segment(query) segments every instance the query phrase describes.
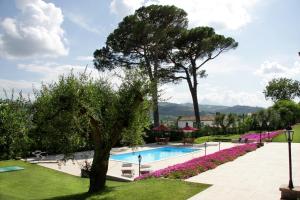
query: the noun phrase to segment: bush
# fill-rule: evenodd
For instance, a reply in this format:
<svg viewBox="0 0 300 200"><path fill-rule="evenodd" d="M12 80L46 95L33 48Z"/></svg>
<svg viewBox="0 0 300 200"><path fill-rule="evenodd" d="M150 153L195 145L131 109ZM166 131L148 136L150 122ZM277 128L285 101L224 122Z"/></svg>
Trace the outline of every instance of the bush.
<svg viewBox="0 0 300 200"><path fill-rule="evenodd" d="M73 152L92 149L92 145L90 141L90 130L88 118L84 116L80 117L77 117L79 111L73 108L77 106L77 100L75 96L79 86L79 82L73 74L68 77L60 77L57 83L47 85L43 85L41 90L35 93L36 100L33 104L33 121L35 125L31 136L35 142L33 148L40 149L49 153L61 153L68 154Z"/></svg>
<svg viewBox="0 0 300 200"><path fill-rule="evenodd" d="M30 149L31 141L28 136L32 126L30 110L31 105L29 101L26 100L20 96L18 99L14 100L13 98L11 99L0 100L0 152L1 152L0 156L0 160L12 159L27 155Z"/></svg>

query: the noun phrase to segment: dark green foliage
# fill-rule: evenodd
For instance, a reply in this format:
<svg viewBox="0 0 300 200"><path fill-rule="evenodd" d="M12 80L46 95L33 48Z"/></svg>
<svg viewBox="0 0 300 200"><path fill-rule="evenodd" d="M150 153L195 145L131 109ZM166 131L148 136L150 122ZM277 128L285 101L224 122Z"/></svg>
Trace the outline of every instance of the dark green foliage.
<svg viewBox="0 0 300 200"><path fill-rule="evenodd" d="M164 74L162 66L157 66L157 69L150 69L156 64L165 60L167 51L174 47L172 46L174 38L178 37L180 30L187 27L187 22L186 13L181 9L171 6L152 5L147 7L142 7L135 11L135 13L124 18L119 24L118 28L113 31L108 37L106 42L106 46L94 52L94 63L96 68L100 70L113 69L117 67L121 67L132 68L136 67L144 69L150 79L163 79L166 77L158 75Z"/></svg>
<svg viewBox="0 0 300 200"><path fill-rule="evenodd" d="M275 102L279 100L292 100L296 97L300 97L300 83L299 81L286 78L280 78L278 79L274 79L270 81L266 87L266 88L263 93L265 94L266 99L270 98Z"/></svg>
<svg viewBox="0 0 300 200"><path fill-rule="evenodd" d="M215 122L214 122L216 126L221 127L223 131L223 133L226 133L228 128L230 127L233 128L236 126L236 122L237 116L235 114L229 113L228 115L221 113L217 113L215 117Z"/></svg>
<svg viewBox="0 0 300 200"><path fill-rule="evenodd" d="M0 153L0 160L6 159L10 159L19 157L27 155L30 148L31 140L28 136L31 128L32 128L31 116L30 109L31 103L20 95L17 99L12 98L10 99L0 100Z"/></svg>
<svg viewBox="0 0 300 200"><path fill-rule="evenodd" d="M79 94L79 88L82 87L80 81L73 74L67 77L60 77L58 82L47 85L43 85L41 90L36 92L36 100L33 105L33 120L35 127L31 136L35 142L35 149L41 149L50 153L63 153L67 154L81 150L92 149L89 135L91 130L89 126L87 116L78 117L79 111L80 109L78 96L85 97Z"/></svg>
<svg viewBox="0 0 300 200"><path fill-rule="evenodd" d="M280 115L280 113L272 107L271 107L267 109L267 115L269 124L270 125L266 126L266 130L277 130L281 128L282 128L282 123L281 123L282 121Z"/></svg>
<svg viewBox="0 0 300 200"><path fill-rule="evenodd" d="M277 111L279 110L274 109L274 106L267 109L261 110L257 113L256 117L257 121L257 126L259 122L261 123L261 127L258 127L257 130L275 130L280 128L284 128L284 124L282 119L281 121L281 117L279 112Z"/></svg>
<svg viewBox="0 0 300 200"><path fill-rule="evenodd" d="M279 100L272 106L266 109L261 110L255 113L252 113L252 115L245 118L245 123L247 126L249 130L263 131L266 130L275 130L282 129L286 128L288 124L294 124L300 120L300 105L290 100Z"/></svg>
<svg viewBox="0 0 300 200"><path fill-rule="evenodd" d="M223 36L215 33L214 29L210 27L197 27L191 29L182 31L180 36L178 40L177 39L174 47L180 50L173 55L172 59L183 71L184 69L183 67L187 68L184 62L188 61L189 65L197 70L206 63L201 62L197 64L198 59L205 61L206 62L213 59L223 52L232 49L236 48L239 44L232 38ZM193 72L190 73L193 74Z"/></svg>
<svg viewBox="0 0 300 200"><path fill-rule="evenodd" d="M300 105L290 100L282 100L278 101L272 106L275 111L279 114L280 118L279 124L281 128L286 128L290 123L290 125L294 124L298 121L300 120Z"/></svg>

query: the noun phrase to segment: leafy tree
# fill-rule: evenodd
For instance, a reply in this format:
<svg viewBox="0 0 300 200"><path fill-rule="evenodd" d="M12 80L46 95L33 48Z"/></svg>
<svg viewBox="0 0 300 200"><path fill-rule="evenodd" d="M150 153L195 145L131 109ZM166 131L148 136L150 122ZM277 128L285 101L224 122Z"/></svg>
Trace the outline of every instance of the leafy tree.
<svg viewBox="0 0 300 200"><path fill-rule="evenodd" d="M259 118L257 113L252 113L248 122L250 126L250 130L258 130L260 129L259 122Z"/></svg>
<svg viewBox="0 0 300 200"><path fill-rule="evenodd" d="M0 159L10 159L23 156L26 156L28 150L29 150L31 142L30 138L28 136L29 132L32 127L30 109L31 103L20 95L17 99L12 98L10 99L4 99L0 100L0 150L1 154L0 155Z"/></svg>
<svg viewBox="0 0 300 200"><path fill-rule="evenodd" d="M121 139L125 140L134 145L142 142L142 136L144 128L148 125L148 106L146 96L148 89L145 85L143 77L131 74L126 78L118 89L114 90L110 84L104 80L93 80L84 74L77 77L72 74L66 77L60 77L58 82L43 87L38 97L37 95L37 102L44 106L48 107L53 106L51 110L46 113L39 116L51 125L47 126L55 132L53 140L60 146L60 150L71 153L76 145L81 144L80 139L81 132L89 132L94 151L94 155L90 175L90 183L89 192L96 192L101 190L105 187L106 175L108 169L109 155L111 148ZM82 124L82 122L87 122L88 127ZM63 120L60 124L59 120ZM71 121L67 120L73 118Z"/></svg>
<svg viewBox="0 0 300 200"><path fill-rule="evenodd" d="M260 110L257 114L257 120L261 122L262 123L262 127L259 127L263 130L267 130L271 129L276 130L274 129L282 128L284 125L283 121L280 119L280 115L277 110L276 111L273 107L269 107L271 108Z"/></svg>
<svg viewBox="0 0 300 200"><path fill-rule="evenodd" d="M226 115L222 113L216 113L215 120L214 118L214 123L215 125L220 127L224 130L226 129L225 127L224 120L225 122L225 117Z"/></svg>
<svg viewBox="0 0 300 200"><path fill-rule="evenodd" d="M280 119L280 114L272 107L271 107L267 109L268 115L269 126L267 127L268 131L270 129L274 130L278 129L282 127L282 121Z"/></svg>
<svg viewBox="0 0 300 200"><path fill-rule="evenodd" d="M237 127L237 132L240 133L244 133L250 130L250 125L249 127L248 118L250 117L246 116L244 115L246 114L242 114L242 115L237 116L236 121L237 126L236 129Z"/></svg>
<svg viewBox="0 0 300 200"><path fill-rule="evenodd" d="M296 123L300 118L300 105L291 100L278 100L272 107L273 109L279 113L280 117L281 124L281 128L286 128L287 125Z"/></svg>
<svg viewBox="0 0 300 200"><path fill-rule="evenodd" d="M70 96L75 94L81 83L72 75L69 77L60 77L59 82L48 85L42 85L42 89L39 91L35 91L35 101L32 105L34 129L32 131L31 138L35 141L33 145L34 149L40 149L49 153L63 153L67 155L80 150L92 149L92 145L90 141L90 135L91 131L89 126L87 117L75 117L78 111L76 109L76 101L74 100L75 96ZM71 112L67 109L71 106L67 104L73 104L74 110Z"/></svg>
<svg viewBox="0 0 300 200"><path fill-rule="evenodd" d="M260 124L259 129L262 130L266 130L268 125L267 124L269 121L270 116L269 115L270 113L265 109L261 109L263 110L258 111L257 116L258 123Z"/></svg>
<svg viewBox="0 0 300 200"><path fill-rule="evenodd" d="M254 112L251 116L246 116L243 121L243 124L244 132L246 132L250 130L257 130L256 115ZM254 115L255 117L252 116Z"/></svg>
<svg viewBox="0 0 300 200"><path fill-rule="evenodd" d="M166 55L168 51L173 48L174 39L179 36L180 30L187 27L187 20L185 11L174 6L150 5L152 6L142 7L135 11L135 13L124 18L117 28L108 36L105 47L98 49L94 52L94 64L97 69L102 71L107 70L112 70L118 67L129 69L136 68L142 69L148 77L151 83L152 90L151 88L153 107L153 113L154 125L158 127L159 123L158 98L158 85L164 83L171 81L173 79L169 79L170 74L173 73L169 66L165 64Z"/></svg>
<svg viewBox="0 0 300 200"><path fill-rule="evenodd" d="M299 81L286 78L281 78L277 79L274 79L269 82L264 91L265 97L266 99L270 98L275 102L279 100L291 100L298 96L299 98L300 96L300 85Z"/></svg>
<svg viewBox="0 0 300 200"><path fill-rule="evenodd" d="M208 62L216 58L221 54L232 49L234 49L239 45L233 38L220 35L215 33L214 29L210 27L195 27L197 28L187 29L183 30L178 38L175 43L175 48L173 51L169 51L169 56L170 61L174 63L174 72L177 72L179 74L172 79L179 80L183 79L187 81L192 98L197 126L200 127L200 117L198 100L197 93L198 82L198 78L202 78L207 76L204 69L203 71L203 66Z"/></svg>
<svg viewBox="0 0 300 200"><path fill-rule="evenodd" d="M236 116L234 114L230 113L228 115L221 113L216 113L215 120L215 125L220 126L222 128L223 132L223 133L227 133L227 129L231 126L235 126L236 118Z"/></svg>

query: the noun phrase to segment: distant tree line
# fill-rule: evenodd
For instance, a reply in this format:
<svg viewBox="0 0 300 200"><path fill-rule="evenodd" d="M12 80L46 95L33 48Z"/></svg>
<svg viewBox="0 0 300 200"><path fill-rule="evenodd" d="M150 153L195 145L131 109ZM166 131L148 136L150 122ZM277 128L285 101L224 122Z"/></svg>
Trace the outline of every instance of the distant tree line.
<svg viewBox="0 0 300 200"><path fill-rule="evenodd" d="M284 129L289 124L294 124L300 120L300 104L295 103L294 101L288 100L279 100L272 106L266 109L263 109L255 113L252 113L248 115L237 115L232 113L227 115L218 113L215 119L215 125L221 128L223 133L228 132L228 129L234 130L233 132L241 133L242 132L246 132L252 130L271 130Z"/></svg>
<svg viewBox="0 0 300 200"><path fill-rule="evenodd" d="M216 113L216 115L214 123L215 127L203 127L202 134L217 134L244 133L251 130L255 130L259 131L266 130L272 130L283 129L290 125L300 122L300 103L297 103L293 100L300 97L300 83L299 81L286 78L279 78L277 79L272 79L267 85L263 92L266 99L271 99L274 103L274 105L266 109L263 109L255 113L251 113L250 115L238 115L231 113L230 114Z"/></svg>

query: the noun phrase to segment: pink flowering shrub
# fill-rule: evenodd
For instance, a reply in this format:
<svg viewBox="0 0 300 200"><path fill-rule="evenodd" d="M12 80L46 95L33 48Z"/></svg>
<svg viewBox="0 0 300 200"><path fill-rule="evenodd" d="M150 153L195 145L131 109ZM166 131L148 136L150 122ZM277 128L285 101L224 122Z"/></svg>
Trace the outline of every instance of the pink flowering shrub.
<svg viewBox="0 0 300 200"><path fill-rule="evenodd" d="M277 136L283 132L281 131L275 131L271 132L265 132L261 134L261 139L263 140L267 139L271 139ZM242 138L246 138L250 140L255 140L257 143L260 139L260 133L247 133L249 134L245 134L240 137Z"/></svg>
<svg viewBox="0 0 300 200"><path fill-rule="evenodd" d="M168 168L161 169L148 174L143 175L136 178L135 180L139 180L149 178L156 178L161 177L179 179L186 179L193 176L197 175L205 171L216 168L217 166L230 161L234 160L236 158L256 149L257 148L256 144L246 144L237 146L219 151L209 155L193 159L186 162L167 167Z"/></svg>

